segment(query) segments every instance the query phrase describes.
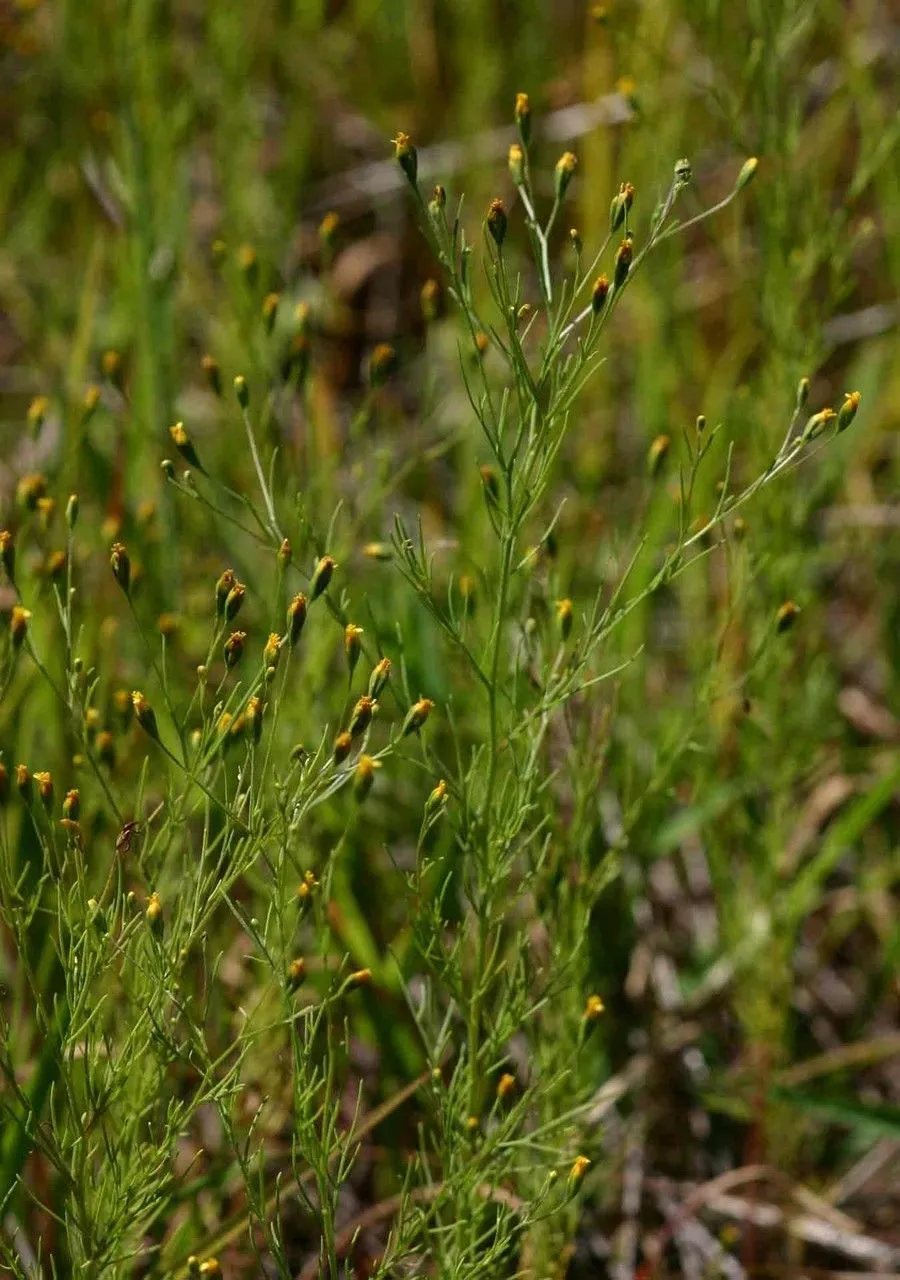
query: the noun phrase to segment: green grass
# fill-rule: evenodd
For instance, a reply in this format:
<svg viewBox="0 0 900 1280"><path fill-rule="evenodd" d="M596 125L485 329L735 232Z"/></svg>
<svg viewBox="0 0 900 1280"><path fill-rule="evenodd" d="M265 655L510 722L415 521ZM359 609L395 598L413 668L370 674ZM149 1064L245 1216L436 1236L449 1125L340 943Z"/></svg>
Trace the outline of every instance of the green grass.
<svg viewBox="0 0 900 1280"><path fill-rule="evenodd" d="M873 1207L889 1165L846 1198L834 1188L898 1128L897 730L896 321L900 204L888 17L862 3L653 4L577 14L535 5L92 3L18 5L0 28L11 143L0 160L0 528L6 528L0 647L0 1242L15 1275L302 1275L579 1276L599 1273L598 1237L608 1238L623 1274L678 1274L689 1265L680 1223L701 1217L707 1271L724 1245L749 1270L848 1264L848 1230L817 1254L802 1223L763 1237L750 1224L753 1204L799 1205L810 1220L849 1214L885 1271L896 1262ZM697 1187L726 1172L750 1206L730 1236ZM530 93L532 131L513 115L520 91ZM635 195L614 217L609 203L626 182Z"/></svg>

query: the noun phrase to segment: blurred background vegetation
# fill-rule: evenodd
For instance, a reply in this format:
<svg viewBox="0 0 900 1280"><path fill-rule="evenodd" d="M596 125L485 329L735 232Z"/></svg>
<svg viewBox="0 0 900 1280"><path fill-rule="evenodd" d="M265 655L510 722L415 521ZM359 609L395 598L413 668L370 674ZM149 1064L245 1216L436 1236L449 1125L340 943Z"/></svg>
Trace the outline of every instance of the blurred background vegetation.
<svg viewBox="0 0 900 1280"><path fill-rule="evenodd" d="M506 198L513 241L521 235L506 161L515 92L527 90L536 116L534 170L547 176L564 147L578 154L578 176L552 251L565 264L572 225L589 248L605 236L610 196L627 179L644 220L664 193L678 157L694 167L685 217L726 195L747 155L761 160L745 199L657 252L618 313L603 365L577 407L552 497L561 507L551 588L582 602L639 524L663 538L684 437L699 415L728 425L697 510L712 510L730 442L736 481L752 479L778 448L802 375L811 378L811 409L863 392L855 426L796 475L767 488L744 511L745 526L670 592L647 603L614 636L608 666L642 655L573 720L570 750L592 763L565 807L557 838L621 851L621 870L592 921L591 971L608 1004L602 1065L613 1072L649 1052L650 1070L634 1097L649 1178L701 1178L760 1163L831 1196L866 1228L899 1241L891 1163L900 1147L898 836L900 829L900 507L897 503L900 291L900 10L885 0L643 0L597 5L480 0L260 0L11 0L0 18L0 510L27 531L19 554L36 583L49 578L67 493L80 494L85 661L101 664L101 702L148 679L107 567L109 541L121 534L135 549L142 617L169 635L169 664L189 674L206 653L211 583L228 563L254 588L273 570L250 543L173 491L160 469L174 421L186 421L205 465L238 491L253 482L235 414L210 388L201 358L214 355L226 387L241 372L257 398L295 362L266 427L287 460L275 483L290 504L293 471L303 492L291 539L315 552L335 550L356 617L381 638L401 631L408 692L446 701L460 677L397 578L362 547L389 538L394 510L420 514L430 542L446 549L446 571L478 578L484 516L451 315L426 325L419 291L437 272L392 158L391 135L405 129L418 144L423 185L442 181L476 233L490 197ZM375 949L388 948L401 926L390 908L391 862L377 851L405 838L433 781L407 772L378 781L375 846L357 826L341 905L352 922L381 894L385 918L368 919ZM73 746L48 689L22 674L0 705L2 754L70 775ZM613 1142L580 1249L591 1266L592 1233L619 1223L623 1150ZM46 474L58 511L20 521L15 487L34 471ZM365 387L368 355L385 340L398 349L401 374L373 399ZM118 795L133 795L144 749L121 731L113 776ZM326 719L309 676L297 735L310 745ZM873 1149L884 1157L848 1204L833 1189ZM646 450L661 433L672 439L668 474L648 490ZM341 679L333 635L309 659L318 680ZM801 606L796 628L776 643L771 620L786 599ZM309 350L292 347L294 306L309 304ZM261 586L247 613L263 632L275 624ZM259 321L269 291L285 301L272 336ZM38 646L54 625L47 593L33 620ZM340 818L322 817L321 844L341 834ZM13 988L14 957L4 951L0 982Z"/></svg>

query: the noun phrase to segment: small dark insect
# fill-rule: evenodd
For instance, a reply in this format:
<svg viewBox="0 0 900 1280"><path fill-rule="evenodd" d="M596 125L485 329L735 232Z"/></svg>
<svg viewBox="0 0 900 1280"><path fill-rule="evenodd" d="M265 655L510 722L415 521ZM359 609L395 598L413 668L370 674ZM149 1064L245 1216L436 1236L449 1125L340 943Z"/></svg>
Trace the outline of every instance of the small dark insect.
<svg viewBox="0 0 900 1280"><path fill-rule="evenodd" d="M132 851L134 838L140 833L141 826L140 822L130 821L124 824L118 835L115 848L118 855L126 855Z"/></svg>

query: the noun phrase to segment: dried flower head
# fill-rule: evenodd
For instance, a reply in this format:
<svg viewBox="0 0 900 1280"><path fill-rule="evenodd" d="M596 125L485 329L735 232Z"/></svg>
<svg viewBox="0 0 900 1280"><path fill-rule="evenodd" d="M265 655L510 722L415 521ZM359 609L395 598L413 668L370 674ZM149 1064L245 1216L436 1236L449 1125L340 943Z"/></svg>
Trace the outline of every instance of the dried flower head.
<svg viewBox="0 0 900 1280"><path fill-rule="evenodd" d="M245 631L235 630L227 638L223 647L223 654L226 668L230 670L239 662L243 654L247 637Z"/></svg>

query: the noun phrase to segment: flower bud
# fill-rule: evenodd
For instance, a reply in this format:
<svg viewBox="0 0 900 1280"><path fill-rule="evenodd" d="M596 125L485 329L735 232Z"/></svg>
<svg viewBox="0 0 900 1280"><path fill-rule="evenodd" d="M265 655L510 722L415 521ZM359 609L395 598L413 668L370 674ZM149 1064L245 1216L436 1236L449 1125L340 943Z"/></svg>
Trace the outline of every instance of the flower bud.
<svg viewBox="0 0 900 1280"><path fill-rule="evenodd" d="M10 583L14 583L15 577L15 545L12 533L5 529L0 532L0 563Z"/></svg>
<svg viewBox="0 0 900 1280"><path fill-rule="evenodd" d="M30 435L34 438L38 435L45 421L50 406L47 397L41 395L34 398L29 405L26 416L27 427Z"/></svg>
<svg viewBox="0 0 900 1280"><path fill-rule="evenodd" d="M175 480L175 468L173 462L167 458L161 461L160 468L167 480L171 482Z"/></svg>
<svg viewBox="0 0 900 1280"><path fill-rule="evenodd" d="M788 600L781 605L777 611L776 616L776 632L779 634L786 632L794 626L800 613L800 607L792 600Z"/></svg>
<svg viewBox="0 0 900 1280"><path fill-rule="evenodd" d="M201 360L201 367L210 388L217 397L221 397L222 393L222 383L220 367L218 363L213 356L209 354L205 354Z"/></svg>
<svg viewBox="0 0 900 1280"><path fill-rule="evenodd" d="M226 596L224 608L224 617L226 621L230 621L234 619L240 610L246 594L246 589L245 585L239 582L235 582Z"/></svg>
<svg viewBox="0 0 900 1280"><path fill-rule="evenodd" d="M615 259L614 282L614 289L619 290L624 284L629 272L633 258L633 244L630 236L627 236L620 245L617 251Z"/></svg>
<svg viewBox="0 0 900 1280"><path fill-rule="evenodd" d="M372 669L368 685L368 696L373 699L377 699L389 680L392 665L390 659L383 657Z"/></svg>
<svg viewBox="0 0 900 1280"><path fill-rule="evenodd" d="M333 210L324 215L318 229L318 237L325 256L330 258L334 248L336 234L340 221L339 215Z"/></svg>
<svg viewBox="0 0 900 1280"><path fill-rule="evenodd" d="M497 1085L496 1094L498 1101L502 1102L510 1098L516 1089L516 1081L515 1076L508 1072L501 1075Z"/></svg>
<svg viewBox="0 0 900 1280"><path fill-rule="evenodd" d="M625 222L627 214L633 205L634 189L632 183L622 183L619 191L612 199L610 209L610 219L609 226L611 234L618 230L621 225Z"/></svg>
<svg viewBox="0 0 900 1280"><path fill-rule="evenodd" d="M572 1164L569 1175L569 1181L571 1189L575 1190L581 1185L588 1170L592 1163L589 1158L579 1154Z"/></svg>
<svg viewBox="0 0 900 1280"><path fill-rule="evenodd" d="M814 440L838 417L832 408L825 408L809 418L804 428L801 439L805 442Z"/></svg>
<svg viewBox="0 0 900 1280"><path fill-rule="evenodd" d="M182 422L178 422L169 428L169 433L174 445L184 460L191 466L203 472L204 470L192 441Z"/></svg>
<svg viewBox="0 0 900 1280"><path fill-rule="evenodd" d="M239 269L251 285L255 283L258 275L258 255L253 246L245 243L239 246L236 256Z"/></svg>
<svg viewBox="0 0 900 1280"><path fill-rule="evenodd" d="M299 989L303 982L305 977L305 961L301 956L292 960L288 968L287 979L287 984L290 991L294 992Z"/></svg>
<svg viewBox="0 0 900 1280"><path fill-rule="evenodd" d="M16 604L11 611L10 622L10 636L13 652L18 652L23 646L28 630L30 620L32 616L32 612Z"/></svg>
<svg viewBox="0 0 900 1280"><path fill-rule="evenodd" d="M361 987L371 985L372 977L371 971L368 967L351 973L346 980L345 986L347 990L352 990Z"/></svg>
<svg viewBox="0 0 900 1280"><path fill-rule="evenodd" d="M115 542L111 548L110 557L110 565L115 579L125 594L129 595L131 580L131 564L126 545L120 542Z"/></svg>
<svg viewBox="0 0 900 1280"><path fill-rule="evenodd" d="M94 746L98 759L110 769L115 765L115 743L112 733L106 730L97 733Z"/></svg>
<svg viewBox="0 0 900 1280"><path fill-rule="evenodd" d="M837 414L837 434L841 433L849 427L855 418L861 398L861 392L856 391L849 393L845 393L845 400Z"/></svg>
<svg viewBox="0 0 900 1280"><path fill-rule="evenodd" d="M18 505L29 511L33 512L37 510L41 499L46 495L47 485L46 477L40 472L25 474L19 481L16 488L16 496Z"/></svg>
<svg viewBox="0 0 900 1280"><path fill-rule="evenodd" d="M262 313L264 329L267 335L270 335L273 331L281 298L277 292L271 292L266 295L263 301L261 309Z"/></svg>
<svg viewBox="0 0 900 1280"><path fill-rule="evenodd" d="M301 907L308 903L318 885L318 881L313 872L308 870L304 874L304 878L298 886L296 892L297 900Z"/></svg>
<svg viewBox="0 0 900 1280"><path fill-rule="evenodd" d="M417 152L408 135L403 132L398 132L393 141L395 149L395 157L411 185L415 186L417 179Z"/></svg>
<svg viewBox="0 0 900 1280"><path fill-rule="evenodd" d="M307 601L303 593L298 593L291 601L287 610L287 623L289 643L292 647L298 642L306 620L307 612Z"/></svg>
<svg viewBox="0 0 900 1280"><path fill-rule="evenodd" d="M524 152L521 145L515 143L510 146L508 154L508 164L509 170L513 183L518 187L523 185L524 181Z"/></svg>
<svg viewBox="0 0 900 1280"><path fill-rule="evenodd" d="M25 764L20 763L16 767L15 771L16 777L16 788L21 798L26 804L30 804L33 793L33 785L31 772Z"/></svg>
<svg viewBox="0 0 900 1280"><path fill-rule="evenodd" d="M61 550L56 550L48 555L45 565L45 571L48 578L56 584L60 584L65 576L67 564L67 560L66 553Z"/></svg>
<svg viewBox="0 0 900 1280"><path fill-rule="evenodd" d="M45 811L49 814L52 810L54 795L54 789L51 774L45 771L40 772L35 772L33 776L38 788L38 794Z"/></svg>
<svg viewBox="0 0 900 1280"><path fill-rule="evenodd" d="M86 425L93 416L100 403L101 397L101 390L99 386L93 384L88 386L83 397L81 421L82 425Z"/></svg>
<svg viewBox="0 0 900 1280"><path fill-rule="evenodd" d="M258 745L261 739L265 706L261 698L254 696L248 700L245 716L245 726L248 736L254 745Z"/></svg>
<svg viewBox="0 0 900 1280"><path fill-rule="evenodd" d="M656 477L661 470L670 449L671 442L669 435L661 434L654 439L649 448L647 462L648 471L651 477Z"/></svg>
<svg viewBox="0 0 900 1280"><path fill-rule="evenodd" d="M93 898L89 898L86 905L88 922L99 936L104 937L108 932L108 923L106 914L97 899Z"/></svg>
<svg viewBox="0 0 900 1280"><path fill-rule="evenodd" d="M153 935L159 936L163 928L163 911L161 899L158 893L154 892L149 895L145 916L148 925Z"/></svg>
<svg viewBox="0 0 900 1280"><path fill-rule="evenodd" d="M375 347L370 358L368 373L370 386L374 389L382 387L396 371L398 362L395 349L388 343L380 343Z"/></svg>
<svg viewBox="0 0 900 1280"><path fill-rule="evenodd" d="M76 789L72 789L67 792L63 801L62 810L63 817L75 821L79 818L81 809L80 798L80 792Z"/></svg>
<svg viewBox="0 0 900 1280"><path fill-rule="evenodd" d="M226 668L230 670L239 662L244 652L246 637L246 632L237 630L229 635L224 643L223 654Z"/></svg>
<svg viewBox="0 0 900 1280"><path fill-rule="evenodd" d="M580 258L583 250L583 244L581 235L577 228L572 227L569 231L569 240L576 257Z"/></svg>
<svg viewBox="0 0 900 1280"><path fill-rule="evenodd" d="M237 375L234 379L233 386L240 407L246 411L249 406L249 391L246 380L243 375Z"/></svg>
<svg viewBox="0 0 900 1280"><path fill-rule="evenodd" d="M693 178L691 162L686 158L682 158L677 161L674 167L674 178L675 182L679 187L683 187L689 184Z"/></svg>
<svg viewBox="0 0 900 1280"><path fill-rule="evenodd" d="M810 387L810 381L808 377L802 377L799 381L796 396L796 408L798 412L805 406L808 400Z"/></svg>
<svg viewBox="0 0 900 1280"><path fill-rule="evenodd" d="M421 696L409 709L401 727L401 737L405 737L420 730L428 718L434 706L433 701Z"/></svg>
<svg viewBox="0 0 900 1280"><path fill-rule="evenodd" d="M605 304L609 291L610 285L608 279L605 274L601 274L594 283L592 294L591 304L593 313L597 315L601 312Z"/></svg>
<svg viewBox="0 0 900 1280"><path fill-rule="evenodd" d="M123 362L121 354L117 351L111 349L104 352L101 357L101 368L103 376L120 391L123 383Z"/></svg>
<svg viewBox="0 0 900 1280"><path fill-rule="evenodd" d="M376 705L374 699L367 695L363 695L357 701L353 709L348 727L351 737L355 738L366 731L371 723Z"/></svg>
<svg viewBox="0 0 900 1280"><path fill-rule="evenodd" d="M282 641L282 636L278 633L273 633L269 634L263 653L263 665L267 668L276 667L280 656Z"/></svg>
<svg viewBox="0 0 900 1280"><path fill-rule="evenodd" d="M527 148L530 143L532 118L528 93L521 92L516 94L514 116L523 147Z"/></svg>
<svg viewBox="0 0 900 1280"><path fill-rule="evenodd" d="M333 757L334 763L339 764L345 760L351 751L352 745L352 738L349 732L343 731L336 737L333 748Z"/></svg>
<svg viewBox="0 0 900 1280"><path fill-rule="evenodd" d="M735 184L735 191L738 192L745 188L752 181L758 167L758 158L752 157L746 160L740 171Z"/></svg>
<svg viewBox="0 0 900 1280"><path fill-rule="evenodd" d="M369 793L374 782L375 770L381 767L380 762L367 755L361 755L354 772L353 785L354 796L359 803L363 802Z"/></svg>
<svg viewBox="0 0 900 1280"><path fill-rule="evenodd" d="M65 518L67 527L70 531L74 530L77 521L79 510L79 500L78 495L73 493L69 496L66 507Z"/></svg>
<svg viewBox="0 0 900 1280"><path fill-rule="evenodd" d="M216 620L221 621L224 616L226 603L229 593L236 583L235 575L232 569L228 568L222 574L217 581L215 590L216 602Z"/></svg>
<svg viewBox="0 0 900 1280"><path fill-rule="evenodd" d="M491 201L486 220L487 228L497 247L501 248L506 235L508 219L502 199L496 198Z"/></svg>
<svg viewBox="0 0 900 1280"><path fill-rule="evenodd" d="M49 496L43 496L38 499L36 505L36 509L40 519L40 522L44 530L49 530L52 523L56 508L56 502L54 498Z"/></svg>
<svg viewBox="0 0 900 1280"><path fill-rule="evenodd" d="M151 739L159 741L159 734L155 714L143 692L135 690L132 694L132 703L136 719L138 723Z"/></svg>
<svg viewBox="0 0 900 1280"><path fill-rule="evenodd" d="M430 793L425 802L425 812L427 816L431 816L435 814L445 807L448 799L448 788L445 779L440 779L438 783Z"/></svg>
<svg viewBox="0 0 900 1280"><path fill-rule="evenodd" d="M440 288L438 282L433 279L427 279L423 285L420 294L420 303L424 320L429 323L436 319L440 300Z"/></svg>
<svg viewBox="0 0 900 1280"><path fill-rule="evenodd" d="M201 1280L222 1280L222 1269L218 1260L214 1257L210 1257L201 1264L199 1269L199 1273Z"/></svg>
<svg viewBox="0 0 900 1280"><path fill-rule="evenodd" d="M371 542L366 544L362 548L362 554L367 558L386 562L392 560L392 552L389 544L382 542Z"/></svg>
<svg viewBox="0 0 900 1280"><path fill-rule="evenodd" d="M283 572L290 565L292 558L292 548L289 539L285 537L282 541L276 554L279 567Z"/></svg>
<svg viewBox="0 0 900 1280"><path fill-rule="evenodd" d="M577 158L571 151L565 151L557 163L555 169L555 191L557 200L561 201L573 177L578 163Z"/></svg>
<svg viewBox="0 0 900 1280"><path fill-rule="evenodd" d="M601 997L597 994L593 994L588 997L582 1017L582 1021L587 1024L595 1022L602 1014L605 1010L605 1006Z"/></svg>
<svg viewBox="0 0 900 1280"><path fill-rule="evenodd" d="M481 466L479 470L486 499L492 505L498 501L500 490L498 477L494 468L487 464Z"/></svg>
<svg viewBox="0 0 900 1280"><path fill-rule="evenodd" d="M429 215L434 223L440 224L446 205L446 190L443 185L437 184L433 189L432 198L429 202L428 209Z"/></svg>
<svg viewBox="0 0 900 1280"><path fill-rule="evenodd" d="M312 600L316 599L327 589L336 567L336 563L331 556L325 555L318 560L312 577L310 590Z"/></svg>
<svg viewBox="0 0 900 1280"><path fill-rule="evenodd" d="M571 632L573 621L573 605L571 600L567 598L557 602L556 608L557 620L561 637L564 642L567 640Z"/></svg>
<svg viewBox="0 0 900 1280"><path fill-rule="evenodd" d="M349 622L344 629L344 647L350 676L352 679L361 651L361 637L363 633L363 629L355 624Z"/></svg>

